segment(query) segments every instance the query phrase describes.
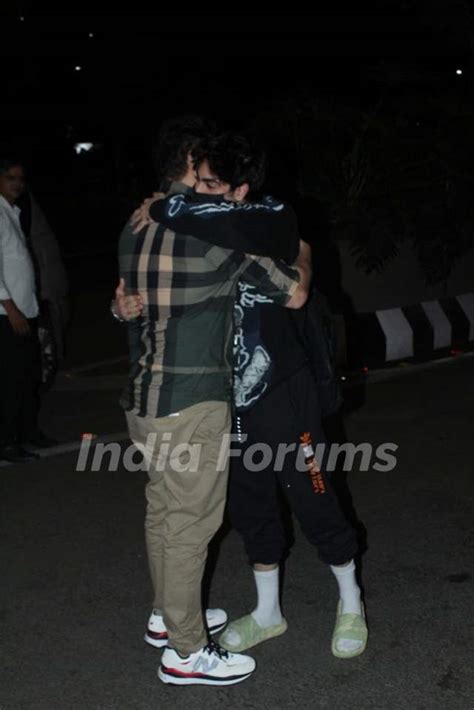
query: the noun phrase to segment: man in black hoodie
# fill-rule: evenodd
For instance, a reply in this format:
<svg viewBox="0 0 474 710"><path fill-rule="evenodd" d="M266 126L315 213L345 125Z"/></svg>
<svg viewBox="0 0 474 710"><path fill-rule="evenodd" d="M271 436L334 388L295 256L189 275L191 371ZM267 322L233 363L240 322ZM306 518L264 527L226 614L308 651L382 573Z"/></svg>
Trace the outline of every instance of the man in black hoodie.
<svg viewBox="0 0 474 710"><path fill-rule="evenodd" d="M356 536L340 509L325 466L327 456L318 454L325 442L317 386L297 316L275 305L254 286L240 282L235 311L234 356L234 441L237 445L232 454L228 507L232 523L242 536L254 574L258 604L252 613L231 623L220 638L221 645L231 651L242 651L286 631L287 623L282 615L279 602L279 564L285 555L287 546L276 489L281 488L309 541L317 547L320 559L330 566L338 584L339 600L331 648L337 658L351 658L365 651L367 635L364 610L355 574ZM149 217L169 227L207 240L213 238L217 243L235 247L239 242L247 253L262 253L291 262L298 251L299 239L296 231L275 229L275 223L281 227L290 208L269 198L256 203L249 194L240 195L236 189L240 182L238 166L244 164L248 143L240 136L224 134L200 146L195 153L196 176L195 197L175 196L172 200L149 202ZM273 223L263 218L267 211L277 218ZM241 160L236 162L234 156L240 152Z"/></svg>

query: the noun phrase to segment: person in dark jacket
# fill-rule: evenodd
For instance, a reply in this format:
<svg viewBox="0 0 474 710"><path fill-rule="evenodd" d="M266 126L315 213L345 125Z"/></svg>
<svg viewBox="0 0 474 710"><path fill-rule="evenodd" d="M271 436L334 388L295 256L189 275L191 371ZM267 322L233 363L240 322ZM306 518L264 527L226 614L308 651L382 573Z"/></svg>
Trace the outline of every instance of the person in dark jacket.
<svg viewBox="0 0 474 710"><path fill-rule="evenodd" d="M368 635L354 561L358 548L355 532L342 513L328 473L325 469L327 455L318 456L325 442L321 414L332 414L340 405L341 401L332 370L321 318L317 311L317 301L296 315L283 312L252 285L241 283L235 309L234 350L234 415L233 440L236 445L232 453L228 505L231 522L242 536L248 557L253 569L257 593L257 605L253 612L231 623L220 638L221 645L231 651L239 652L285 632L288 626L279 604L279 566L287 551L278 496L278 487L284 493L308 540L317 547L320 559L330 566L338 585L339 599L331 649L336 658L351 658L365 651ZM222 136L200 146L195 157L199 167L194 197L148 202L140 216L204 239L208 233L219 243L227 243L237 236L227 221L221 220L217 210L201 203L204 196L225 196L237 181L227 156L229 152L228 138ZM256 227L247 237L245 248L250 254L264 252L291 262L298 245L298 234L280 243L270 231L266 233ZM237 219L233 226L238 231Z"/></svg>

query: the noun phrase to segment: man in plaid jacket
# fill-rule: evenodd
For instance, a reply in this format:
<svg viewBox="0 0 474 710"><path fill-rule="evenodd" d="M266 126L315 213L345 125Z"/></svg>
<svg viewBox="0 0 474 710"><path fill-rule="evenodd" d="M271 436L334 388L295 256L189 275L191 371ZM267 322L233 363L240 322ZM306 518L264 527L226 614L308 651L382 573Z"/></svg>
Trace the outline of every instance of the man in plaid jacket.
<svg viewBox="0 0 474 710"><path fill-rule="evenodd" d="M251 255L232 247L232 239L223 247L209 234L208 241L167 229L159 223L151 223L134 236L131 224L126 227L120 241L120 268L122 285L117 294L116 309L125 318L139 314L139 343L122 400L132 441L143 451L148 465L147 506L145 526L148 555L155 596L145 640L157 646L166 646L158 676L166 683L224 685L242 681L255 670L255 661L246 655L228 653L207 639L201 608L201 585L208 544L222 522L228 480L228 450L231 426L230 405L232 393L232 318L238 280L255 285L273 302L289 308L300 308L307 298L310 275L307 245L303 245L294 266L263 256ZM238 139L228 160L234 161L240 184L230 186L225 198L230 207L228 218L231 223L242 208L236 201L261 186L265 174L262 153L253 150L244 139ZM168 195L185 195L196 182L192 154L196 144L189 140L190 132L183 129L182 162L170 162ZM296 229L296 222L288 210L281 215L281 205L270 204L250 217L258 227L264 222L271 228ZM222 610L207 610L206 619L211 632L221 629L227 618ZM250 222L248 206L243 223ZM138 303L138 310L129 304Z"/></svg>

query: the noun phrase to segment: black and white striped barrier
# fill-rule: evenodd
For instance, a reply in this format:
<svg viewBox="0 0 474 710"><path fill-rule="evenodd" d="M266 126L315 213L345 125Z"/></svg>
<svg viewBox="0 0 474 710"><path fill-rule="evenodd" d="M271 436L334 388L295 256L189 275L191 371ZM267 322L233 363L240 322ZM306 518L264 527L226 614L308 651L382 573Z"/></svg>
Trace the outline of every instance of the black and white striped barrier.
<svg viewBox="0 0 474 710"><path fill-rule="evenodd" d="M377 311L367 314L360 314L357 318L357 327L359 331L358 344L358 359L370 368L401 360L412 359L419 361L427 360L438 354L454 349L463 349L474 343L474 293L467 293L456 297L449 297L414 305Z"/></svg>

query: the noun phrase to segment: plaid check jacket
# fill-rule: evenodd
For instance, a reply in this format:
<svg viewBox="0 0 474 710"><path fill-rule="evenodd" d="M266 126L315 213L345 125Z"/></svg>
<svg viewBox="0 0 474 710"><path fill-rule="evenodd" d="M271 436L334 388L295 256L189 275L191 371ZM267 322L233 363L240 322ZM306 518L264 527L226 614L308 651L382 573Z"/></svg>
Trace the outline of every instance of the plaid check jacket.
<svg viewBox="0 0 474 710"><path fill-rule="evenodd" d="M232 394L232 365L233 308L239 279L259 287L258 291L283 306L293 294L299 282L299 273L284 263L223 248L193 237L175 232L157 223L153 223L135 236L129 224L123 230L119 244L120 275L124 278L128 293L140 293L144 302L142 316L130 326L135 343L127 386L122 394L121 403L124 409L140 416L163 417L204 401L230 401ZM190 189L179 183L173 183L169 193L183 193Z"/></svg>

